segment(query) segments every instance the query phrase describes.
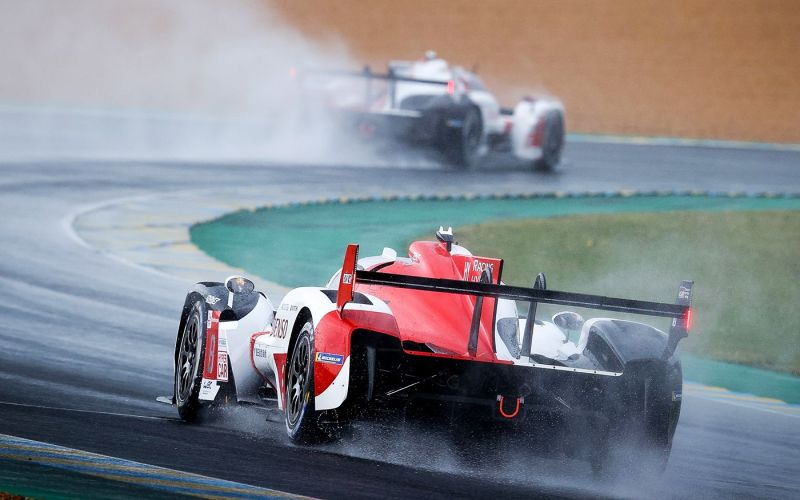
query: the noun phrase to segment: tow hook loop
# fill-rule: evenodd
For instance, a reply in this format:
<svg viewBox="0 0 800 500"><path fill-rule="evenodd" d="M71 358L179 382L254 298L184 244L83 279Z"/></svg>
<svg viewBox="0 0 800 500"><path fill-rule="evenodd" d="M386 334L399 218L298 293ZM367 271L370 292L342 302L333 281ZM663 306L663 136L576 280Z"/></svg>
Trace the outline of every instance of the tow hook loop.
<svg viewBox="0 0 800 500"><path fill-rule="evenodd" d="M506 413L504 406L504 402L505 398L501 395L497 396L498 405L498 409L501 416L508 419L513 419L518 415L521 405L524 404L524 397L517 397L515 407L512 413Z"/></svg>

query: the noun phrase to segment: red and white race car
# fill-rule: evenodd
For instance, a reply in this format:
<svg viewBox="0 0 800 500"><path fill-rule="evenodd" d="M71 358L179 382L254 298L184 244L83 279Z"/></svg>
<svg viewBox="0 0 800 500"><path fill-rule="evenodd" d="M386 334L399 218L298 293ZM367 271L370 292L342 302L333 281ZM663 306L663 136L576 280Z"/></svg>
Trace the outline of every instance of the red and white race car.
<svg viewBox="0 0 800 500"><path fill-rule="evenodd" d="M453 241L452 230L438 230L436 240L411 243L406 258L387 248L381 255L358 259L358 245L348 245L342 266L324 287L302 287L291 290L276 307L244 277L231 277L225 283L199 282L186 296L175 343L174 403L182 419L194 421L205 406L232 401L274 406L283 413L288 437L297 442L311 443L336 438L350 422L367 419L417 418L463 430L482 428L526 430L558 424L567 427L597 470L602 468L611 437L623 432L629 442L636 435L662 466L667 462L681 404L682 374L675 348L691 327L691 281L681 283L677 305L549 290L541 273L531 289L502 284L503 259L475 256ZM559 312L549 322L536 319L537 303L673 318L669 334L643 323L609 318L584 319L574 311ZM520 304L526 304L527 318L518 314ZM570 340L569 331L579 332L576 341ZM481 433L475 439L488 438L489 433Z"/></svg>
<svg viewBox="0 0 800 500"><path fill-rule="evenodd" d="M451 66L430 50L420 61L391 61L385 74L374 73L367 67L361 72L327 71L293 71L292 75L300 80L304 103L322 102L322 106L333 111L345 124L344 128L366 139L391 139L415 146L428 146L440 152L449 163L459 166L470 166L488 155L505 155L545 170L555 169L559 164L564 143L564 111L560 101L550 98L524 98L512 109L502 108L477 74L458 66Z"/></svg>

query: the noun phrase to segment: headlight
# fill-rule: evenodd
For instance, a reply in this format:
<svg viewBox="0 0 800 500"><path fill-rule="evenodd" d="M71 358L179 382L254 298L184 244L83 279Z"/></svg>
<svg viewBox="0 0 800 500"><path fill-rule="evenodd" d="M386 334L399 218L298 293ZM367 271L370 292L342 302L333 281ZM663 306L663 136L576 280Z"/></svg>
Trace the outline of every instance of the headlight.
<svg viewBox="0 0 800 500"><path fill-rule="evenodd" d="M235 294L247 294L251 293L254 289L254 283L248 279L240 276L232 276L226 280L225 285L227 289L231 292Z"/></svg>

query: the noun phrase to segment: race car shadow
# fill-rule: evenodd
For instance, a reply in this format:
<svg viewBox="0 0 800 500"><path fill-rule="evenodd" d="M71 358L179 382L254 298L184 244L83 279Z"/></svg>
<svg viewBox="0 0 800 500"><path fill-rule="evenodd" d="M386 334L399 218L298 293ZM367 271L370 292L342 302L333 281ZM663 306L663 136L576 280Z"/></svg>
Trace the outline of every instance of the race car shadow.
<svg viewBox="0 0 800 500"><path fill-rule="evenodd" d="M371 166L379 168L407 169L412 170L439 170L450 173L465 174L506 173L523 173L541 178L558 177L562 169L568 166L568 162L564 159L553 169L546 169L536 166L530 161L522 160L509 154L492 154L475 160L474 164L467 166L448 163L445 157L437 151L425 148L412 148L401 144L391 143L380 143L363 146L358 150L358 154L350 152L350 156L341 157L341 163L354 166Z"/></svg>

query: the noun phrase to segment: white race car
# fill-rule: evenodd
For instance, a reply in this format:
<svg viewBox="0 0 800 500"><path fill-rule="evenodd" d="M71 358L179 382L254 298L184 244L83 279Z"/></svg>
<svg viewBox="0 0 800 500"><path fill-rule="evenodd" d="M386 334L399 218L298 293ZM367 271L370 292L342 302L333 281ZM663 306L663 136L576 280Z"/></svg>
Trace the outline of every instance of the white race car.
<svg viewBox="0 0 800 500"><path fill-rule="evenodd" d="M365 139L389 138L417 146L429 146L441 152L448 163L463 167L474 165L478 160L491 154L505 155L529 163L537 169L554 170L559 164L564 143L564 111L561 102L551 98L524 98L513 108L503 108L477 75L458 66L451 66L430 50L421 61L391 61L385 74L374 73L367 67L358 72L315 71L303 72L300 79L307 103L321 98L326 108L334 110L346 122L345 129L352 130Z"/></svg>

